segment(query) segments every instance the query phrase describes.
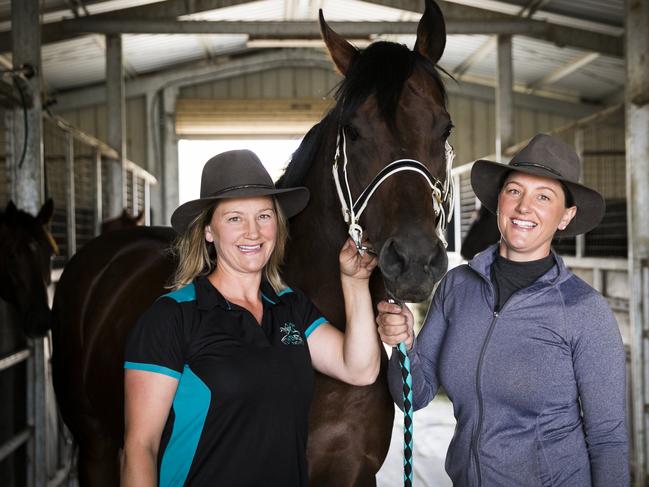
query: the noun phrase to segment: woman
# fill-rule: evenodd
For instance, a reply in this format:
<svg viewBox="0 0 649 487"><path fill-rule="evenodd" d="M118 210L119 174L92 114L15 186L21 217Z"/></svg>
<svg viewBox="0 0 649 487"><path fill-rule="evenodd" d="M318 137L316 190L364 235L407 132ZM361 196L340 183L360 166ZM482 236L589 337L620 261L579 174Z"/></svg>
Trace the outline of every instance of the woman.
<svg viewBox="0 0 649 487"><path fill-rule="evenodd" d="M200 199L183 204L172 214L172 225L181 235L178 245L179 262L173 286L176 290L159 298L143 316L129 338L125 355L125 441L122 472L122 486L252 486L256 485L307 486L306 446L309 408L314 388L313 369L352 384L363 385L374 382L380 366L380 345L376 335L368 282L377 260L369 254L361 256L349 240L340 252L341 279L346 305L347 329L345 335L330 325L305 295L284 285L279 272L287 236L286 219L304 209L309 197L307 188L277 189L256 155L247 150L226 152L212 158L203 169Z"/></svg>
<svg viewBox="0 0 649 487"><path fill-rule="evenodd" d="M471 179L474 191L484 206L497 215L501 241L478 255L467 264L451 270L439 284L421 332L414 341L412 316L408 309L381 302L377 321L382 340L391 346L405 340L411 361L415 410L426 406L442 385L453 403L457 426L446 457L446 470L455 486L542 487L609 487L629 485L627 432L625 422L625 353L616 322L604 298L566 268L561 258L551 250L552 237L578 235L595 227L604 215L604 201L598 193L578 183L580 162L573 149L555 137L539 134L506 165L482 160L473 165ZM390 365L390 386L394 400L402 405L399 367L394 353Z"/></svg>

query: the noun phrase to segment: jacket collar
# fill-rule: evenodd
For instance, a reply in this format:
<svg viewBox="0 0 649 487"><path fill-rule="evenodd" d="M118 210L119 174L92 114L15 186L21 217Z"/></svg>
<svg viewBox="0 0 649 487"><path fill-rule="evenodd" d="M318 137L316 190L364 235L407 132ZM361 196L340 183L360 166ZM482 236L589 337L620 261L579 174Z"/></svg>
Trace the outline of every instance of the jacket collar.
<svg viewBox="0 0 649 487"><path fill-rule="evenodd" d="M196 292L197 308L204 310L208 310L218 306L225 310L231 310L235 305L231 304L221 293L218 289L214 287L206 276L198 276L194 281ZM271 305L283 304L282 298L277 295L272 287L266 280L262 280L260 287L263 301Z"/></svg>
<svg viewBox="0 0 649 487"><path fill-rule="evenodd" d="M491 273L491 267L497 254L499 247L499 242L490 246L486 249L478 254L468 263L469 267L489 281ZM532 286L539 284L547 284L552 285L560 283L569 278L571 274L567 268L562 258L551 248L551 253L554 259L556 265L538 279Z"/></svg>

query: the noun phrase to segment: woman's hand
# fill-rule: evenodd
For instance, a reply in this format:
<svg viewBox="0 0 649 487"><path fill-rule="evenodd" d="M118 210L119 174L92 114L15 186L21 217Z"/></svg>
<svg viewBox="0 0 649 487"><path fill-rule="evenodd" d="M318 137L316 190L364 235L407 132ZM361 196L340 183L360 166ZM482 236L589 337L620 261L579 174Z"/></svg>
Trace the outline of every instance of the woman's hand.
<svg viewBox="0 0 649 487"><path fill-rule="evenodd" d="M414 337L414 322L412 313L406 305L401 306L385 301L378 302L377 308L379 313L376 319L379 334L382 341L389 346L395 346L404 341L408 350L412 348Z"/></svg>
<svg viewBox="0 0 649 487"><path fill-rule="evenodd" d="M339 256L341 275L357 279L367 280L376 266L377 266L378 260L374 254L366 251L361 255L358 251L352 239L348 238L341 250Z"/></svg>

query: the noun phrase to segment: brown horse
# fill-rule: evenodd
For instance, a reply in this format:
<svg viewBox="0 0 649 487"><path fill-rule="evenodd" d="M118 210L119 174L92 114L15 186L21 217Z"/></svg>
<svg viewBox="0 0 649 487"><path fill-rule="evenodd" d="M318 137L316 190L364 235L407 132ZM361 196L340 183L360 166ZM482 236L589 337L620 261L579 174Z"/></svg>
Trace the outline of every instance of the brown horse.
<svg viewBox="0 0 649 487"><path fill-rule="evenodd" d="M435 68L445 46L445 23L437 5L427 0L414 51L395 43L379 42L360 52L330 29L321 16L321 30L331 56L345 78L337 94L337 104L327 116L308 133L278 185L304 184L312 191L309 207L290 222L291 235L284 275L289 284L303 289L331 322L340 327L345 322L337 259L338 252L347 235L331 171L339 133L345 134L348 178L352 195L357 196L383 168L393 160L408 157L422 162L435 179L444 182L447 176L445 143L451 129L443 85ZM54 380L62 415L80 444L79 472L81 485L117 485L118 452L123 432L122 352L125 336L138 317L162 291L175 263L165 250L174 236L170 229L138 228L109 233L87 244L69 263L59 283L54 305ZM418 301L428 297L447 265L445 250L435 231L436 221L429 182L420 175L406 170L388 178L376 191L360 221L372 248L379 256L381 271L372 277L371 286L375 302L386 296L386 290L401 300ZM309 458L311 484L315 486L371 486L387 452L393 419L393 408L383 371L376 383L366 387L352 387L318 375L310 425Z"/></svg>
<svg viewBox="0 0 649 487"><path fill-rule="evenodd" d="M50 258L56 251L56 246L47 228L53 213L53 200L47 200L36 217L18 209L13 202L9 202L4 212L0 212L0 359L26 347L26 337L43 336L49 330L51 317L47 294L51 274ZM0 373L0 433L0 444L4 442L24 428L26 421L26 371L24 363ZM0 478L6 487L25 485L25 459L24 450L19 450L0 463Z"/></svg>

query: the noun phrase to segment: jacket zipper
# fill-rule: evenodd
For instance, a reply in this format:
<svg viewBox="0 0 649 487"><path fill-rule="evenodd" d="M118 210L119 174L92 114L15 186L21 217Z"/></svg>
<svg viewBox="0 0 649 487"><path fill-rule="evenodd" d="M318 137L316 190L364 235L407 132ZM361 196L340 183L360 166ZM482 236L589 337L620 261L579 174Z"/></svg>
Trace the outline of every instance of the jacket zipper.
<svg viewBox="0 0 649 487"><path fill-rule="evenodd" d="M481 472L478 451L478 443L480 438L483 420L483 400L481 392L481 371L485 353L495 326L499 313L495 310L493 313L493 318L482 346L479 357L476 374L476 390L478 401L478 423L476 433L473 438L471 446L476 466L477 478L477 483L478 487L481 487Z"/></svg>

